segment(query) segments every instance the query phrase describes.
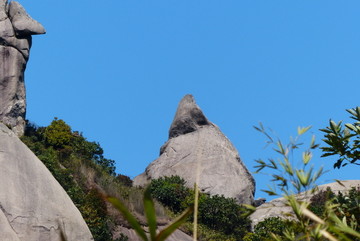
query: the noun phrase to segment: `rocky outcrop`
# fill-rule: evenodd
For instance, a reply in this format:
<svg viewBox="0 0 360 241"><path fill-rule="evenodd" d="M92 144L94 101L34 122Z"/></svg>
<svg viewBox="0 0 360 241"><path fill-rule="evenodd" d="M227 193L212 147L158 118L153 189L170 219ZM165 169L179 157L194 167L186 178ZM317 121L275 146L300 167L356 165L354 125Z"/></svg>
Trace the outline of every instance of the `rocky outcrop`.
<svg viewBox="0 0 360 241"><path fill-rule="evenodd" d="M253 178L241 160L237 151L232 144L224 135L219 128L208 120L195 102L194 98L190 95L186 95L180 102L174 119L169 132L169 140L160 148L160 157L154 161L146 168L145 172L134 179L134 186L143 186L150 182L150 180L165 176L178 175L185 179L189 187L193 187L199 174L199 181L198 185L201 191L214 195L223 195L227 197L235 198L240 203L252 204L255 187L255 183Z"/></svg>
<svg viewBox="0 0 360 241"><path fill-rule="evenodd" d="M41 24L31 18L17 1L11 1L8 5L7 0L0 0L0 85L0 122L2 122L8 126L20 137L24 132L26 109L26 97L24 79L24 73L29 56L32 40L31 35L38 34L44 34L45 30Z"/></svg>
<svg viewBox="0 0 360 241"><path fill-rule="evenodd" d="M278 198L266 203L265 203L258 207L256 210L250 217L253 226L262 221L266 219L272 217L289 218L293 217L288 215L293 213L291 208L286 204L286 200L283 198ZM321 185L318 187L318 191L326 190L329 186L332 191L336 194L340 192L345 193L349 191L353 187L360 188L360 180L345 180L347 181L336 182L328 184ZM311 199L312 195L306 193L302 193L297 196L299 201L308 201Z"/></svg>
<svg viewBox="0 0 360 241"><path fill-rule="evenodd" d="M64 190L44 165L19 139L15 134L4 125L0 123L0 231L0 240L37 241L57 241L61 240L61 232L67 241L86 241L93 240L92 236L87 226L80 213Z"/></svg>

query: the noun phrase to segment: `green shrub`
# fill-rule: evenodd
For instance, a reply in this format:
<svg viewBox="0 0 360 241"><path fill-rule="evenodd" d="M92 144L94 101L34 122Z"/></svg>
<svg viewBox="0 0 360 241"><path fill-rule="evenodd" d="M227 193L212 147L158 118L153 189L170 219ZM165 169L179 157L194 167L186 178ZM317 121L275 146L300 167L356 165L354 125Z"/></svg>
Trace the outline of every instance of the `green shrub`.
<svg viewBox="0 0 360 241"><path fill-rule="evenodd" d="M216 235L224 236L228 239L240 240L250 229L250 220L244 215L247 210L243 207L236 203L236 199L228 198L219 195L211 196L201 193L199 197L199 208L198 219L199 223L210 229L214 230ZM169 177L160 177L162 178L152 180L150 186L149 185L152 196L172 211L177 213L183 210L187 207L194 205L194 190L185 187L185 180L178 176L173 176Z"/></svg>
<svg viewBox="0 0 360 241"><path fill-rule="evenodd" d="M184 210L182 203L187 197L191 195L190 189L185 186L185 180L178 176L172 176L170 177L160 177L162 178L152 180L150 185L150 189L151 195L164 205L169 208L172 212L178 213Z"/></svg>
<svg viewBox="0 0 360 241"><path fill-rule="evenodd" d="M250 222L249 218L245 216L246 210L245 208L236 203L236 200L231 198L226 198L223 196L216 195L211 197L203 193L199 200L199 222L205 225L210 228L225 233L223 234L232 235L238 240L241 240L244 235L250 230Z"/></svg>
<svg viewBox="0 0 360 241"><path fill-rule="evenodd" d="M273 217L263 220L265 221L260 222L255 226L254 231L253 233L248 233L244 238L245 241L262 241L271 239L271 234L275 234L281 237L287 226L289 221L284 220L278 217Z"/></svg>
<svg viewBox="0 0 360 241"><path fill-rule="evenodd" d="M55 148L62 148L70 143L72 136L71 127L64 122L64 121L60 119L54 118L54 119L50 125L46 128L44 133L45 141L48 146L52 146Z"/></svg>
<svg viewBox="0 0 360 241"><path fill-rule="evenodd" d="M310 203L309 210L310 210L315 214L320 217L323 217L326 210L325 209L326 202L329 201L335 197L335 194L332 192L330 187L329 187L325 190L319 191L319 192L312 196L311 200L310 198Z"/></svg>

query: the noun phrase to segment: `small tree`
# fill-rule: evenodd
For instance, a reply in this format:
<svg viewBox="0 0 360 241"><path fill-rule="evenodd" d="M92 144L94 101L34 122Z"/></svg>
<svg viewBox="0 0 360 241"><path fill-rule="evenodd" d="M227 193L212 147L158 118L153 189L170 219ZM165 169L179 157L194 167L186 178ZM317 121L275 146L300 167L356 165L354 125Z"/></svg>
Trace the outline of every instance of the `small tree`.
<svg viewBox="0 0 360 241"><path fill-rule="evenodd" d="M46 127L44 135L46 144L54 147L60 149L64 147L70 143L72 136L72 134L71 127L65 123L66 122L62 120L55 117L51 124L47 127Z"/></svg>

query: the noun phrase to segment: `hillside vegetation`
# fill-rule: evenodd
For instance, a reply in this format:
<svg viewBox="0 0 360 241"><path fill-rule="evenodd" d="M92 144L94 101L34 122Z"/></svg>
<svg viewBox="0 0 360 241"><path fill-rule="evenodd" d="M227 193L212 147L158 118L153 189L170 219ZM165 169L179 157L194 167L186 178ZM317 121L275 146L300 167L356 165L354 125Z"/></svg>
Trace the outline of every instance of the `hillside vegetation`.
<svg viewBox="0 0 360 241"><path fill-rule="evenodd" d="M346 193L335 194L330 190L320 192L313 196L309 202L298 202L292 192L290 186L298 192L305 190L309 190L314 186L316 181L322 174L322 168L316 173L309 164L312 156L311 150L318 148L313 137L311 141L310 148L302 153L303 167L299 169L291 165L292 151L301 146L292 140L288 145L284 145L280 140L274 141L261 126L258 130L264 133L270 140L270 144L275 145L274 149L281 157L278 161L271 159L267 161L257 160L259 170L266 169L276 170L279 174L273 174L274 180L287 201L295 214L295 218L291 220L283 220L279 218L269 218L257 224L252 231L250 226L249 209L237 204L235 200L216 195L212 196L201 193L199 197L198 234L198 240L258 241L265 240L360 240L360 190L355 188ZM28 124L22 140L39 158L43 162L66 191L82 214L96 241L124 241L129 239L117 229L120 226L128 228L132 227L127 222L111 204L106 201L106 196L112 196L123 202L136 217L142 225L146 226L142 202L144 190L132 187L132 180L127 176L116 174L115 161L104 157L102 148L99 143L88 141L81 133L74 131L62 120L55 118L48 127L38 127L33 124ZM186 187L183 179L177 176L154 179L149 186L151 196L158 201L156 205L156 214L158 218L158 222L164 225L177 216L188 207L194 205L194 190ZM347 161L351 164L358 165L359 155L358 151L360 131L360 107L349 111L356 122L352 124L346 124L344 129L341 122L337 123L330 121L330 126L323 130L326 134L325 141L330 147L323 148L324 156L333 155L342 156L333 167L338 168L345 166L342 162ZM193 232L192 217L179 229L191 236ZM299 136L303 135L309 128L298 128ZM273 189L267 193L277 194ZM355 139L352 144L351 138Z"/></svg>
<svg viewBox="0 0 360 241"><path fill-rule="evenodd" d="M104 201L104 195L109 195L114 196L126 202L131 198L131 195L138 195L136 190L132 190L130 177L115 174L115 161L103 157L103 150L99 143L87 141L81 133L71 130L71 127L62 120L55 118L48 127L38 127L32 124L28 124L22 140L38 157L46 166L66 191L77 207L80 211L95 239L101 241L107 241L112 240L112 234L113 228L122 220L115 212L111 212L111 207Z"/></svg>
<svg viewBox="0 0 360 241"><path fill-rule="evenodd" d="M88 141L80 132L72 130L70 126L60 119L55 118L48 127L39 127L34 124L28 123L26 129L25 134L21 139L47 167L66 191L82 214L96 241L127 240L126 236L118 232L116 226L130 227L120 214L106 201L105 196L113 196L124 202L137 217L142 225L146 225L143 215L144 211L142 205L143 189L132 187L132 180L124 175L116 174L115 161L104 157L104 153L99 143ZM218 196L211 197L205 194L200 195L199 240L240 240L250 229L250 220L243 215L247 210L237 204L235 200ZM194 190L185 187L185 181L179 177L169 177L151 181L152 196L158 200L157 209L157 215L162 225L166 224L170 219L175 217L188 206L193 204ZM181 229L187 234L192 235L192 220L189 220Z"/></svg>

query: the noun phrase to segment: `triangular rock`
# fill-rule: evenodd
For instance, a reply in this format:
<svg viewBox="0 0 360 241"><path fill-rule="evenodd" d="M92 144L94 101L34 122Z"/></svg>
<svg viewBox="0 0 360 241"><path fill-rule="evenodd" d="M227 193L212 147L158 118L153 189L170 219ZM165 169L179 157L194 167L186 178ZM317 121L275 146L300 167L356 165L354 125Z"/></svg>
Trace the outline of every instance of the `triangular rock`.
<svg viewBox="0 0 360 241"><path fill-rule="evenodd" d="M205 116L202 111L195 102L195 101L192 95L186 95L180 102L174 119L171 125L169 132L169 138L177 137L177 136L189 133L198 130L202 126L210 124Z"/></svg>
<svg viewBox="0 0 360 241"><path fill-rule="evenodd" d="M171 125L169 133L169 139L161 148L160 157L149 165L144 173L138 176L134 180L134 185L139 186L144 186L152 180L164 176L178 175L185 179L189 187L193 187L196 179L198 169L200 175L199 188L204 192L214 195L218 194L237 199L238 203L243 203L252 204L255 187L255 181L241 160L237 151L229 140L225 136L218 127L209 121L195 102L193 96L187 94L181 101L179 105L173 122Z"/></svg>
<svg viewBox="0 0 360 241"><path fill-rule="evenodd" d="M88 241L93 240L92 236L85 222L80 213L64 190L44 165L30 150L27 146L20 141L18 137L3 124L0 123L0 231L0 240L37 241L57 241L61 240L61 232L66 241Z"/></svg>

